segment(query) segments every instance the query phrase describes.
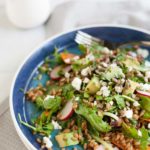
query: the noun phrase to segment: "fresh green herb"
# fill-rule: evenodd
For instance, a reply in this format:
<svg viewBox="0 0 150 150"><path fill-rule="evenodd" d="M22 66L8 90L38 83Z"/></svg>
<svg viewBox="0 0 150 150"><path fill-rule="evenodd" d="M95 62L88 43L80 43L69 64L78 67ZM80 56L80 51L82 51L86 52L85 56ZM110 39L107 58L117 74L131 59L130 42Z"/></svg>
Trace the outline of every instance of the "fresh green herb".
<svg viewBox="0 0 150 150"><path fill-rule="evenodd" d="M140 104L142 108L146 111L150 113L150 98L143 96L141 96L141 99Z"/></svg>
<svg viewBox="0 0 150 150"><path fill-rule="evenodd" d="M112 101L114 98L115 97L111 96L109 97L105 97L104 100L108 102Z"/></svg>
<svg viewBox="0 0 150 150"><path fill-rule="evenodd" d="M139 137L138 132L135 127L130 126L123 122L122 125L123 132L129 137L136 139L140 138Z"/></svg>
<svg viewBox="0 0 150 150"><path fill-rule="evenodd" d="M131 102L134 102L137 101L132 98L126 95L122 95L123 98Z"/></svg>
<svg viewBox="0 0 150 150"><path fill-rule="evenodd" d="M125 103L124 98L120 95L115 95L114 97L119 108L120 109L124 108L125 107Z"/></svg>
<svg viewBox="0 0 150 150"><path fill-rule="evenodd" d="M42 74L46 73L48 70L49 69L43 66L40 66L38 69L38 71Z"/></svg>
<svg viewBox="0 0 150 150"><path fill-rule="evenodd" d="M82 104L80 104L78 110L76 110L76 113L84 117L90 124L90 125L98 131L103 132L107 132L111 130L111 126L106 122L101 119L103 118L97 115L95 110L86 106Z"/></svg>
<svg viewBox="0 0 150 150"><path fill-rule="evenodd" d="M150 119L150 112L145 112L143 116L144 119Z"/></svg>
<svg viewBox="0 0 150 150"><path fill-rule="evenodd" d="M55 112L60 108L61 102L61 97L57 96L54 98L49 98L43 101L43 105L45 109L49 109L53 111L54 112Z"/></svg>
<svg viewBox="0 0 150 150"><path fill-rule="evenodd" d="M43 126L39 125L36 126L38 127L35 127L26 122L22 121L21 116L22 115L18 114L19 122L25 126L33 130L33 131L46 134L48 136L49 136L51 132L52 132L54 128L52 124L50 123Z"/></svg>
<svg viewBox="0 0 150 150"><path fill-rule="evenodd" d="M62 95L67 99L65 100L69 100L73 98L74 94L74 90L72 86L70 85L72 84L67 84L63 86L62 89Z"/></svg>
<svg viewBox="0 0 150 150"><path fill-rule="evenodd" d="M84 98L89 98L90 96L88 93L84 92Z"/></svg>
<svg viewBox="0 0 150 150"><path fill-rule="evenodd" d="M103 100L103 97L99 95L96 95L96 100L101 101L99 100Z"/></svg>
<svg viewBox="0 0 150 150"><path fill-rule="evenodd" d="M42 97L37 97L35 101L37 107L42 108L43 108L43 101L44 101Z"/></svg>

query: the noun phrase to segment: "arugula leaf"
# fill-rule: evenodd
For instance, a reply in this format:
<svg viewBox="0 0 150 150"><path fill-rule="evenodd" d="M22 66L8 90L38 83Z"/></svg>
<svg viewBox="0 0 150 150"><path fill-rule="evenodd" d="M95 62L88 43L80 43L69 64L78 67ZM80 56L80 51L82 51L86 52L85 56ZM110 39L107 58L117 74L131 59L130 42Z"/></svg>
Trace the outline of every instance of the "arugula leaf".
<svg viewBox="0 0 150 150"><path fill-rule="evenodd" d="M120 95L115 95L114 97L119 108L120 109L124 108L125 107L125 103L124 98Z"/></svg>
<svg viewBox="0 0 150 150"><path fill-rule="evenodd" d="M140 104L142 108L146 111L150 113L150 98L144 96L140 96L141 99Z"/></svg>
<svg viewBox="0 0 150 150"><path fill-rule="evenodd" d="M63 96L67 99L65 100L69 100L73 98L74 94L74 90L71 84L67 84L63 86L62 89L62 96Z"/></svg>
<svg viewBox="0 0 150 150"><path fill-rule="evenodd" d="M80 104L78 110L77 108L76 113L84 117L90 124L90 125L98 131L103 132L107 132L111 130L111 126L106 122L102 120L102 117L101 117L96 114L96 110L93 109L86 106L82 104Z"/></svg>
<svg viewBox="0 0 150 150"><path fill-rule="evenodd" d="M123 132L129 137L136 139L140 138L139 137L138 132L135 128L136 127L129 126L125 123L123 121L122 126Z"/></svg>
<svg viewBox="0 0 150 150"><path fill-rule="evenodd" d="M108 80L109 81L113 78L119 78L124 77L124 74L121 68L117 66L112 67L111 65L106 71L106 72L102 74L102 79L104 80Z"/></svg>
<svg viewBox="0 0 150 150"><path fill-rule="evenodd" d="M39 108L43 108L43 101L44 101L42 97L37 97L35 101L37 107Z"/></svg>
<svg viewBox="0 0 150 150"><path fill-rule="evenodd" d="M149 143L148 139L149 139L148 129L147 131L143 126L140 131L141 131L142 135L142 137L140 139L140 149L142 150L146 150Z"/></svg>
<svg viewBox="0 0 150 150"><path fill-rule="evenodd" d="M150 119L150 112L145 112L143 116L144 119Z"/></svg>
<svg viewBox="0 0 150 150"><path fill-rule="evenodd" d="M57 96L54 98L50 98L43 101L43 105L45 109L49 109L54 112L55 112L60 108L61 102L61 97Z"/></svg>
<svg viewBox="0 0 150 150"><path fill-rule="evenodd" d="M42 126L43 125L38 124L36 127L29 124L30 123L24 122L21 118L21 116L22 115L18 114L19 122L25 126L31 129L36 132L42 133L48 136L50 135L50 134L54 129L53 125L50 123L46 124Z"/></svg>

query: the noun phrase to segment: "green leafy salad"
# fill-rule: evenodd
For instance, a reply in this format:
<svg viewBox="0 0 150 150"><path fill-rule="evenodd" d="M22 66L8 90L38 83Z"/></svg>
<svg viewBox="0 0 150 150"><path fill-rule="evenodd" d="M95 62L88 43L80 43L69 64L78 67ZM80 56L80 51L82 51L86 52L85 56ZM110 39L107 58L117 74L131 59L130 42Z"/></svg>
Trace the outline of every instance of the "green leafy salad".
<svg viewBox="0 0 150 150"><path fill-rule="evenodd" d="M150 150L150 62L146 61L144 57L149 57L140 53L142 49L138 47L133 47L111 50L101 45L95 44L91 46L79 45L80 55L72 53L66 50L60 53L55 49L53 60L46 56L44 63L38 68L39 74L35 80L40 80L43 75L46 74L50 77L44 86L40 85L31 89L25 93L27 100L32 102L40 110L41 114L32 120L33 125L23 121L19 115L20 124L21 123L31 129L36 134L40 135L37 141L41 145L41 149L53 149L53 143L51 137L51 133L56 130L59 132L54 137L60 148L64 149L70 146L74 146L73 150L77 150L76 145L81 145L86 150ZM147 50L143 50L144 53Z"/></svg>

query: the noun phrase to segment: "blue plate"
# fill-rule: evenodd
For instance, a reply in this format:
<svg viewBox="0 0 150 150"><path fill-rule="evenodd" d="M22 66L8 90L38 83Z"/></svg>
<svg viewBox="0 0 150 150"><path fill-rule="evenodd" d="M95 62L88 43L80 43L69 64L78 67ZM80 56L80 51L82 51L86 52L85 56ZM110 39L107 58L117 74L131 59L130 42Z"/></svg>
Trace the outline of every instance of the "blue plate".
<svg viewBox="0 0 150 150"><path fill-rule="evenodd" d="M13 121L17 131L20 137L29 150L37 149L40 149L40 145L36 142L36 136L34 136L31 132L31 130L24 126L19 123L18 118L18 113L20 113L23 120L28 122L32 121L30 119L37 114L37 110L32 103L26 101L23 92L20 91L20 88L22 88L26 91L31 87L35 86L39 83L33 79L37 74L38 73L37 69L39 65L41 65L46 56L50 56L53 52L55 46L57 46L61 52L63 49L67 49L71 51L78 51L77 45L74 41L75 36L77 31L81 30L90 34L93 36L98 37L102 39L111 41L112 42L126 42L131 41L146 40L150 40L150 34L146 31L142 31L139 29L135 29L130 27L108 26L98 26L96 27L92 27L84 28L76 30L60 35L48 40L45 42L38 48L28 57L20 68L15 77L12 86L10 97L10 108ZM53 149L55 150L59 150L58 146L55 140L53 138ZM42 79L42 83L44 84L47 78L45 75ZM77 145L78 149L82 149L79 145L78 147ZM68 149L68 150L73 148L71 147L66 149ZM57 133L52 133L55 134Z"/></svg>

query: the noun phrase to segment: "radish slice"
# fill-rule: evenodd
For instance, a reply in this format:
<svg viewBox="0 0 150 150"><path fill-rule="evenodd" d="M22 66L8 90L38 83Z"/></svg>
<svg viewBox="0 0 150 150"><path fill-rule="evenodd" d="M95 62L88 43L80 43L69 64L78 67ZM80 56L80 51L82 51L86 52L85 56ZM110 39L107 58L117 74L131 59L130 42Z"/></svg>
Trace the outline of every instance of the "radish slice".
<svg viewBox="0 0 150 150"><path fill-rule="evenodd" d="M143 96L148 97L150 98L150 93L148 92L136 90L136 92L139 96Z"/></svg>
<svg viewBox="0 0 150 150"><path fill-rule="evenodd" d="M62 70L62 66L58 66L56 67L51 71L50 75L51 79L56 80L60 78L59 72Z"/></svg>
<svg viewBox="0 0 150 150"><path fill-rule="evenodd" d="M94 150L105 150L103 145L99 145L95 147Z"/></svg>
<svg viewBox="0 0 150 150"><path fill-rule="evenodd" d="M66 120L69 119L72 115L74 111L73 110L73 105L72 101L68 101L62 110L61 110L60 114L60 118L58 119L62 120Z"/></svg>
<svg viewBox="0 0 150 150"><path fill-rule="evenodd" d="M69 72L71 70L71 66L69 65L65 67L61 66L58 66L53 69L50 74L51 79L55 80L60 79L61 75L60 76L59 72L62 71L65 73L65 72Z"/></svg>

